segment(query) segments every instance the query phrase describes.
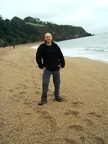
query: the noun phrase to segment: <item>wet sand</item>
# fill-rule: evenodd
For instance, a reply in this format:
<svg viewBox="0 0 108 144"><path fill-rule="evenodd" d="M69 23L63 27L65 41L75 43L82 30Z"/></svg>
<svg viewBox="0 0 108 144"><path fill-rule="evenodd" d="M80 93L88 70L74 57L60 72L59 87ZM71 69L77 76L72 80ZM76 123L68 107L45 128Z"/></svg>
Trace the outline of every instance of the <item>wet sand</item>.
<svg viewBox="0 0 108 144"><path fill-rule="evenodd" d="M35 58L36 49L31 49L31 46L37 45L35 44L28 44L16 46L16 48L10 47L4 48L0 48L0 143L3 144L108 144L108 64L103 63L91 60L84 58L75 58L65 57L66 64L65 68L60 70L61 76L61 97L63 98L63 102L55 102L53 92L54 88L51 76L49 87L48 96L48 103L42 106L38 106L38 102L40 101L41 94L42 70L39 69L36 63Z"/></svg>

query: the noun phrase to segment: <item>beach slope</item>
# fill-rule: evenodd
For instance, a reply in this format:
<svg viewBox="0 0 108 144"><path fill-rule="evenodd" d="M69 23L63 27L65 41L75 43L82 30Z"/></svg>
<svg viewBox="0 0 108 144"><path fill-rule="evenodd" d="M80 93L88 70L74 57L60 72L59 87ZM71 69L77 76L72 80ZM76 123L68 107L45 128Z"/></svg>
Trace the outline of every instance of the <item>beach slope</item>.
<svg viewBox="0 0 108 144"><path fill-rule="evenodd" d="M52 77L51 77L49 86L48 95L48 103L42 106L38 106L41 96L41 89L42 75L43 71L39 69L36 63L35 58L36 49L31 49L32 46L36 45L36 43L32 44L28 44L16 46L16 48L9 47L5 48L0 48L0 130L0 140L1 144L108 144L108 64L103 63L83 58L73 58L65 57L66 63L65 68L60 70L61 76L61 97L63 98L63 102L55 102L53 93L54 89Z"/></svg>

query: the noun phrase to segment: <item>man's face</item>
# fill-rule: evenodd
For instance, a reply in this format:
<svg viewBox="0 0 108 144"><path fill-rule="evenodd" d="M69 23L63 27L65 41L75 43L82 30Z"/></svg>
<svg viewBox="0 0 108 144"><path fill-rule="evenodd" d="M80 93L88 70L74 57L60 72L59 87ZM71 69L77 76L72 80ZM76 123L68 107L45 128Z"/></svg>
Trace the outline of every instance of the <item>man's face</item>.
<svg viewBox="0 0 108 144"><path fill-rule="evenodd" d="M45 36L45 40L47 43L51 43L52 41L52 35L50 34L46 34Z"/></svg>

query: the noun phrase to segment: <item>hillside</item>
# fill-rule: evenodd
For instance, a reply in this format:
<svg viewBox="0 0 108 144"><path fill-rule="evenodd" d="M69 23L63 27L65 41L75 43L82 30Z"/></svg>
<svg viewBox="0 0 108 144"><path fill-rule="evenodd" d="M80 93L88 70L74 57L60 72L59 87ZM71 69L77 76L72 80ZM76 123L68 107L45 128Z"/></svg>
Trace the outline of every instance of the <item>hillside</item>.
<svg viewBox="0 0 108 144"><path fill-rule="evenodd" d="M42 21L38 18L27 17L23 19L23 20L17 17L13 17L11 20L7 19L4 20L0 15L0 47L4 47L9 45L13 45L29 43L35 42L43 40L44 36L45 33L48 32L52 33L53 37L53 39L57 41L71 39L80 37L91 36L91 34L85 31L82 27L67 25L59 25L54 23L48 22L44 22Z"/></svg>

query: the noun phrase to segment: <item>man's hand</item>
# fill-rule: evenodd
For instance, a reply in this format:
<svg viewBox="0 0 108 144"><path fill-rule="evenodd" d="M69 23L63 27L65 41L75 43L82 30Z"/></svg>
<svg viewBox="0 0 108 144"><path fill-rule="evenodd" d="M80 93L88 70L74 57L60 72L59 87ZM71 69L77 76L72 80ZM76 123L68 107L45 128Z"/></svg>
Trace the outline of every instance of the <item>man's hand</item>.
<svg viewBox="0 0 108 144"><path fill-rule="evenodd" d="M62 67L59 65L58 66L60 69L58 70L61 70Z"/></svg>
<svg viewBox="0 0 108 144"><path fill-rule="evenodd" d="M45 67L41 69L43 70L47 69L45 68Z"/></svg>

